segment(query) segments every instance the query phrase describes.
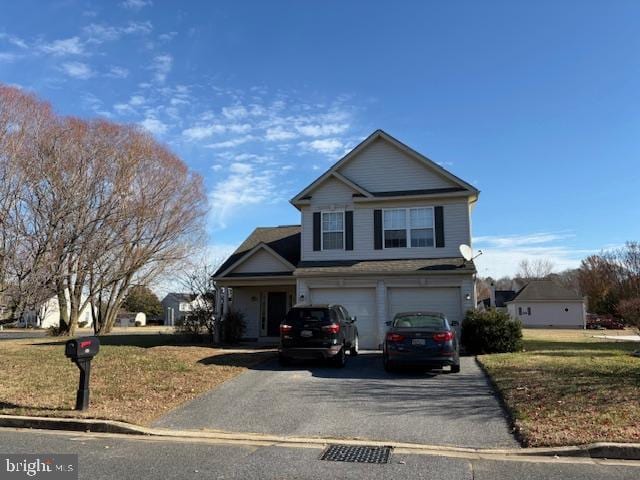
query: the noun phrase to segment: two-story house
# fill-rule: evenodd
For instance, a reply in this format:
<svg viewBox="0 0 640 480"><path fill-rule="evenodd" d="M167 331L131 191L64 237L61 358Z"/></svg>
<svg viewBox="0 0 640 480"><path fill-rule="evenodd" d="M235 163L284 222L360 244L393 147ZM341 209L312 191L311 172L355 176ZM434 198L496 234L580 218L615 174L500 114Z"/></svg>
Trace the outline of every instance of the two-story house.
<svg viewBox="0 0 640 480"><path fill-rule="evenodd" d="M292 199L290 203L301 212L301 225L257 228L214 274L217 287L226 289L227 293L219 296L219 312L232 308L245 312L247 323L247 338L275 337L288 308L295 304L343 304L357 320L361 347L378 348L386 330L385 322L401 311L443 311L450 320L461 321L465 311L476 306L475 265L460 256L460 244L471 244L471 213L479 195L477 189L381 130L377 130Z"/></svg>

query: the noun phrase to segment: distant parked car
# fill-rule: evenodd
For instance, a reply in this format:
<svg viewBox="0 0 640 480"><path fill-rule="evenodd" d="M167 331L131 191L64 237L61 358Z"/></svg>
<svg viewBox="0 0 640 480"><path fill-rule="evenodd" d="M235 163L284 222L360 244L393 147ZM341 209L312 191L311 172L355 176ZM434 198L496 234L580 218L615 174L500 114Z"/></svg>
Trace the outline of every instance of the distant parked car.
<svg viewBox="0 0 640 480"><path fill-rule="evenodd" d="M296 306L287 313L286 319L280 324L280 338L279 359L281 364L288 364L294 359L329 359L336 367L345 367L347 349L352 356L358 355L359 343L355 317L351 317L345 308L340 305L323 305Z"/></svg>
<svg viewBox="0 0 640 480"><path fill-rule="evenodd" d="M590 314L587 316L586 327L588 329L593 329L602 330L606 329L619 330L624 329L624 322L610 315L600 315Z"/></svg>
<svg viewBox="0 0 640 480"><path fill-rule="evenodd" d="M432 312L408 312L397 314L391 322L387 322L389 329L386 334L383 346L383 362L385 370L391 371L400 366L406 366L423 367L429 369L450 366L452 372L457 374L460 370L459 344L455 328L448 321L444 314Z"/></svg>

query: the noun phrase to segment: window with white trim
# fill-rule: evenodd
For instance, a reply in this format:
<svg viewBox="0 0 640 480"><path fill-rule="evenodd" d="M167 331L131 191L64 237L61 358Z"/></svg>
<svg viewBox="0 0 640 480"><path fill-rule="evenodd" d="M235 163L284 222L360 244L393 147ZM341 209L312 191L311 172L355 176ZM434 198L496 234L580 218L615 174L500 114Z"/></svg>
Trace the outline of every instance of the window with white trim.
<svg viewBox="0 0 640 480"><path fill-rule="evenodd" d="M344 249L344 212L322 212L322 250L329 250Z"/></svg>
<svg viewBox="0 0 640 480"><path fill-rule="evenodd" d="M421 207L417 208L387 209L383 210L383 238L384 248L425 247L434 247L434 212L433 207Z"/></svg>

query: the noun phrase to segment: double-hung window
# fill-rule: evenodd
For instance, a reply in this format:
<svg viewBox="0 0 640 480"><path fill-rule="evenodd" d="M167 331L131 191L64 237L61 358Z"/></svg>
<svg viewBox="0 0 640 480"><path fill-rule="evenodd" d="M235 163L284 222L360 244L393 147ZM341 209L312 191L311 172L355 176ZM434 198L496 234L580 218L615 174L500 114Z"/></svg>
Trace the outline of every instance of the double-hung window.
<svg viewBox="0 0 640 480"><path fill-rule="evenodd" d="M416 208L388 209L383 211L383 226L384 248L425 247L434 247L434 216L432 207Z"/></svg>
<svg viewBox="0 0 640 480"><path fill-rule="evenodd" d="M327 250L344 249L344 212L322 212L322 249Z"/></svg>

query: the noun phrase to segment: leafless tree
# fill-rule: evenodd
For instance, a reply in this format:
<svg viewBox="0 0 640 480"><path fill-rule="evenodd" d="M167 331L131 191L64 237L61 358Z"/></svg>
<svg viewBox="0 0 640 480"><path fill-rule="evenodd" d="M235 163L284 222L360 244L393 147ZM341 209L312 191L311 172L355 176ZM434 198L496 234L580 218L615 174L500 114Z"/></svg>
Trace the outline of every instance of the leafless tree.
<svg viewBox="0 0 640 480"><path fill-rule="evenodd" d="M91 121L55 116L47 105L16 89L3 86L0 90L0 180L6 180L0 187L0 248L0 284L19 308L37 301L29 292L55 292L59 302L62 333L73 334L77 326L79 313L91 303L98 333L108 333L115 322L117 312L132 283L144 283L184 256L200 233L206 203L201 178L190 171L180 159L146 133L132 126L123 126L104 121Z"/></svg>
<svg viewBox="0 0 640 480"><path fill-rule="evenodd" d="M533 280L537 280L546 278L553 272L554 265L551 261L544 259L531 260L525 259L520 262L518 271L516 274L516 278L525 282Z"/></svg>

